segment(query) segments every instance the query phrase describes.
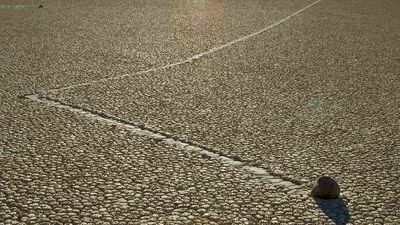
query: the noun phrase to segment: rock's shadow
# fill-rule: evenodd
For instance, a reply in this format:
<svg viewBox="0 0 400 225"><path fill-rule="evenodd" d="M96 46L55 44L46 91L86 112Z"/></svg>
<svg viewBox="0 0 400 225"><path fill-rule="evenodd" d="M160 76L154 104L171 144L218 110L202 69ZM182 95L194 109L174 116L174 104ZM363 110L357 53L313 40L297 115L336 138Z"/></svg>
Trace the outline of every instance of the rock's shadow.
<svg viewBox="0 0 400 225"><path fill-rule="evenodd" d="M337 225L343 225L347 224L350 220L350 216L349 211L346 204L341 197L337 199L326 199L314 198L315 201L322 211Z"/></svg>

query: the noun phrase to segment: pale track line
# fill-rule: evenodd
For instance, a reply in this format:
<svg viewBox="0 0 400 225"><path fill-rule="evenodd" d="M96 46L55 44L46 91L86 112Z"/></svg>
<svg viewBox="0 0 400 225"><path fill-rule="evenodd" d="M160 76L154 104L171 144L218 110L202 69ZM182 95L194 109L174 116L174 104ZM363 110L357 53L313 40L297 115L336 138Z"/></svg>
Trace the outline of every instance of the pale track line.
<svg viewBox="0 0 400 225"><path fill-rule="evenodd" d="M40 97L36 94L31 95L26 95L25 97L31 100L45 104L49 106L60 108L83 115L87 117L107 123L123 127L128 129L139 135L145 136L151 138L160 140L165 143L171 145L181 148L185 150L197 152L211 158L214 158L228 165L240 167L250 173L258 175L262 178L269 181L276 186L283 187L289 190L298 191L304 187L300 181L286 177L281 174L277 174L272 171L268 171L261 167L250 165L235 158L231 158L224 155L220 152L209 147L174 137L169 134L154 130L151 128L136 124L119 118L114 116L102 113L89 109L64 103L58 100L51 99L47 97ZM115 80L123 78L147 73L169 68L192 62L193 61L235 44L246 40L269 30L281 24L311 7L324 0L318 0L280 20L258 31L213 48L205 52L200 53L174 63L149 69L132 74L128 74L120 76L101 79L63 87L52 89L45 92L60 91L70 89L77 87L85 86L111 80Z"/></svg>
<svg viewBox="0 0 400 225"><path fill-rule="evenodd" d="M304 186L301 181L296 180L274 172L261 167L252 165L241 160L240 158L227 156L218 150L196 143L178 138L170 134L152 129L152 128L119 118L114 116L77 106L66 103L46 97L41 97L36 94L25 96L25 97L33 101L53 107L59 108L88 117L89 118L109 124L118 126L129 130L139 135L158 140L166 144L188 151L194 152L200 154L205 158L213 158L227 165L237 167L250 173L256 175L261 179L263 179L269 182L278 188L290 193L297 192L301 193Z"/></svg>
<svg viewBox="0 0 400 225"><path fill-rule="evenodd" d="M173 67L188 63L215 52L235 44L246 40L269 30L283 23L293 17L310 8L323 0L318 0L314 2L297 11L258 31L247 35L226 43L222 45L212 48L207 51L194 55L186 59L177 62L162 66L156 67L141 71L131 74L127 74L119 76L105 78L86 82L69 86L56 88L45 91L47 92L60 91L88 85L94 84L111 80L115 80L136 75L138 75L156 71Z"/></svg>
<svg viewBox="0 0 400 225"><path fill-rule="evenodd" d="M17 9L24 8L39 7L36 5L2 5L4 4L0 5L0 9Z"/></svg>

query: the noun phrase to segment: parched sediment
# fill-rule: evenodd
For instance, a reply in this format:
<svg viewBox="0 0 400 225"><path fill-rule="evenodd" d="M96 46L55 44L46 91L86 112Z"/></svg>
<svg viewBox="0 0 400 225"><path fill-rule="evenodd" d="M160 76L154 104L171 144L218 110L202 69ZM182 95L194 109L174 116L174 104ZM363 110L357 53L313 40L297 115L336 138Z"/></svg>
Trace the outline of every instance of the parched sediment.
<svg viewBox="0 0 400 225"><path fill-rule="evenodd" d="M62 101L46 97L40 96L36 94L24 96L26 98L50 106L64 109L87 117L93 119L128 129L136 134L150 138L159 140L169 145L188 151L196 152L207 158L211 158L216 159L225 164L232 166L239 167L249 173L256 175L260 178L268 181L277 187L285 189L289 191L297 190L303 187L302 182L259 166L252 165L239 157L231 157L214 148L177 137L172 134L151 128L145 125L126 120L110 115L90 109L62 102Z"/></svg>

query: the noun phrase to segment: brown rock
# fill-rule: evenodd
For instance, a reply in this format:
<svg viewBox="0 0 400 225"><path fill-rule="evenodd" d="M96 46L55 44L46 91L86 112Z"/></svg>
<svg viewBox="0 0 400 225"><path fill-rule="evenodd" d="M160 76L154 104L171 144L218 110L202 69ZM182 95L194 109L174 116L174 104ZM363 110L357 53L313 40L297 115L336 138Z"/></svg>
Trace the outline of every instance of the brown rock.
<svg viewBox="0 0 400 225"><path fill-rule="evenodd" d="M339 197L340 193L340 188L336 181L332 179L333 178L326 176L324 176L319 178L317 182L312 189L310 195L311 197L315 197L325 199L334 199Z"/></svg>

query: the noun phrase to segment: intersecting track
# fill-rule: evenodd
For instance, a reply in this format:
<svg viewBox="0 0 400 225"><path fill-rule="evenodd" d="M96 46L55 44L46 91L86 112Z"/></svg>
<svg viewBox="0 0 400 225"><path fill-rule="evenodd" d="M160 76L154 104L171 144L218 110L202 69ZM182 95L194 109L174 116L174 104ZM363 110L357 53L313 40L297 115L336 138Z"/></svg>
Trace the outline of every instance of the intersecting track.
<svg viewBox="0 0 400 225"><path fill-rule="evenodd" d="M139 135L159 140L167 144L189 151L197 152L205 158L214 158L219 160L223 163L233 166L239 167L244 170L270 182L278 188L286 192L299 192L303 193L302 189L304 186L303 182L273 171L270 169L266 169L252 164L243 160L239 157L229 157L217 149L177 137L172 134L164 132L110 115L104 113L74 105L68 104L58 100L47 97L44 95L32 94L22 96L31 100L54 107L60 108L97 120L110 124L125 128ZM46 92L60 91L93 84L111 80L115 80L134 75L147 73L169 68L188 63L232 45L246 40L269 30L279 25L323 0L318 0L274 23L258 31L234 40L225 44L213 48L205 52L197 54L186 59L170 64L153 68L135 73L115 77L111 77L63 87L49 90Z"/></svg>
<svg viewBox="0 0 400 225"><path fill-rule="evenodd" d="M46 92L59 91L71 89L77 87L85 86L111 80L115 80L136 75L138 75L156 71L173 67L188 63L220 50L235 44L241 42L265 32L283 23L293 17L310 8L323 0L318 0L314 2L295 12L260 30L239 38L231 41L219 46L212 48L207 51L194 55L186 59L181 60L174 63L152 68L134 73L135 74L127 74L119 76L110 77L102 79L85 82L68 86L51 89Z"/></svg>

